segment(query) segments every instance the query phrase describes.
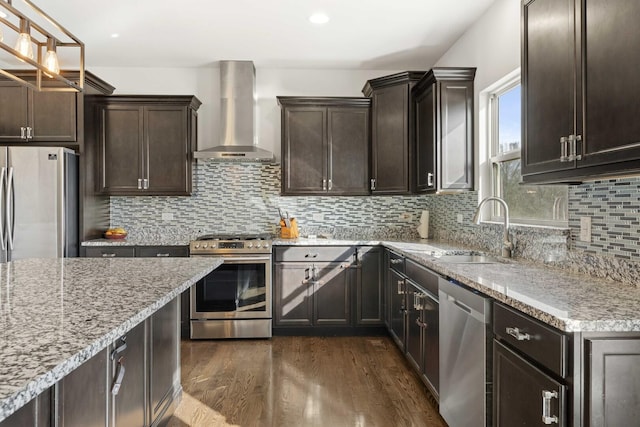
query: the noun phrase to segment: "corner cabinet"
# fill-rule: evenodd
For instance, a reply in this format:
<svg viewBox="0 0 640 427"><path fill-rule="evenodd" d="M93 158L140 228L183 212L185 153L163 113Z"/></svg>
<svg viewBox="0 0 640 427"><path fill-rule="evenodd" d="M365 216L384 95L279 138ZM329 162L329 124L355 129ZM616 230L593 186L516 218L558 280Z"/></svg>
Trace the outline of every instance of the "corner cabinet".
<svg viewBox="0 0 640 427"><path fill-rule="evenodd" d="M414 86L411 93L415 118L415 137L416 141L415 160L415 191L420 193L449 191L472 190L474 181L473 129L474 101L474 86L475 68L433 68Z"/></svg>
<svg viewBox="0 0 640 427"><path fill-rule="evenodd" d="M97 104L98 135L97 190L100 194L117 195L190 195L192 187L192 153L197 141L197 110L202 103L194 96L109 96Z"/></svg>
<svg viewBox="0 0 640 427"><path fill-rule="evenodd" d="M640 58L632 53L640 43L640 30L635 19L640 13L640 3L634 0L619 0L613 8L607 0L530 0L522 2L522 51L523 117L522 173L524 183L578 182L592 177L640 172L640 121L636 120L640 112L640 85L637 78Z"/></svg>
<svg viewBox="0 0 640 427"><path fill-rule="evenodd" d="M414 147L413 104L411 100L411 90L413 86L425 73L424 71L409 71L369 80L365 85L362 91L364 95L372 99L371 175L370 186L371 194L408 194L412 192L412 178L414 171L413 153Z"/></svg>
<svg viewBox="0 0 640 427"><path fill-rule="evenodd" d="M282 195L369 195L368 183L369 175L369 121L371 100L364 98L321 98L299 97L278 97L278 102L282 109Z"/></svg>

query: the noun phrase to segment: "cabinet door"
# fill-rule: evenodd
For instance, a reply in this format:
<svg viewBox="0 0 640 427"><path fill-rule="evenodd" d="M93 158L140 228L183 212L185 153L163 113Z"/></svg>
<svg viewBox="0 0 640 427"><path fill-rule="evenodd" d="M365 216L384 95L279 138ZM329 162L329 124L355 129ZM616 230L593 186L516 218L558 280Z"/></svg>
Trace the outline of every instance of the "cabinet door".
<svg viewBox="0 0 640 427"><path fill-rule="evenodd" d="M417 95L415 99L416 129L416 191L423 192L436 189L436 155L436 109L435 84L428 87L423 93Z"/></svg>
<svg viewBox="0 0 640 427"><path fill-rule="evenodd" d="M438 182L437 187L441 190L469 190L473 188L473 83L464 81L442 81L440 85L440 113L439 117L440 123L438 137Z"/></svg>
<svg viewBox="0 0 640 427"><path fill-rule="evenodd" d="M313 320L313 307L312 294L313 290L312 277L313 273L311 264L298 263L275 263L275 281L274 285L275 299L275 326L312 326Z"/></svg>
<svg viewBox="0 0 640 427"><path fill-rule="evenodd" d="M566 387L551 378L499 342L494 340L494 371L493 375L494 387L494 425L498 427L555 425L566 426ZM554 421L550 420L546 424L542 421L544 416L558 418Z"/></svg>
<svg viewBox="0 0 640 427"><path fill-rule="evenodd" d="M327 111L326 107L286 107L283 112L282 171L282 194L313 194L326 193L328 176L327 165L328 141L326 133Z"/></svg>
<svg viewBox="0 0 640 427"><path fill-rule="evenodd" d="M68 427L105 427L107 423L107 390L109 386L107 382L108 374L108 351L104 349L63 378L58 384L58 392L56 397L58 404L58 416L57 425Z"/></svg>
<svg viewBox="0 0 640 427"><path fill-rule="evenodd" d="M358 247L358 261L360 265L359 274L356 280L356 326L374 325L377 326L384 324L384 318L383 303L384 299L382 273L382 250L378 247Z"/></svg>
<svg viewBox="0 0 640 427"><path fill-rule="evenodd" d="M423 343L423 375L431 386L431 390L437 398L439 391L439 304L436 298L431 298L428 294L422 299Z"/></svg>
<svg viewBox="0 0 640 427"><path fill-rule="evenodd" d="M391 330L390 330L392 337L400 348L403 352L405 348L405 317L406 313L405 298L405 292L406 286L405 279L393 270L389 269L390 314Z"/></svg>
<svg viewBox="0 0 640 427"><path fill-rule="evenodd" d="M422 330L421 326L422 320L421 311L417 305L417 301L416 297L422 294L421 290L410 280L406 280L406 293L407 303L406 312L407 324L406 341L405 345L407 357L409 361L419 373L423 371L422 338Z"/></svg>
<svg viewBox="0 0 640 427"><path fill-rule="evenodd" d="M135 247L102 246L86 246L85 249L85 257L100 257L104 258L125 257L135 257Z"/></svg>
<svg viewBox="0 0 640 427"><path fill-rule="evenodd" d="M575 168L575 162L560 162L561 151L560 138L575 134L576 92L576 65L574 12L575 0L534 0L523 3L523 44L522 77L523 111L522 176Z"/></svg>
<svg viewBox="0 0 640 427"><path fill-rule="evenodd" d="M349 291L350 263L335 263L319 263L314 265L315 270L314 275L313 287L314 291L313 298L313 318L315 326L350 326L350 304Z"/></svg>
<svg viewBox="0 0 640 427"><path fill-rule="evenodd" d="M39 92L30 90L29 94L30 116L29 125L32 129L32 138L29 140L40 142L73 142L77 141L76 109L77 97L76 93L72 92L49 92L43 91Z"/></svg>
<svg viewBox="0 0 640 427"><path fill-rule="evenodd" d="M28 88L12 81L0 81L0 141L5 142L25 142L21 134L21 128L28 126Z"/></svg>
<svg viewBox="0 0 640 427"><path fill-rule="evenodd" d="M34 427L48 427L53 425L51 417L52 413L51 410L52 402L51 389L47 389L38 396L14 413L0 423L0 427L25 427L29 426Z"/></svg>
<svg viewBox="0 0 640 427"><path fill-rule="evenodd" d="M341 108L328 108L327 112L328 122L328 180L327 189L331 194L352 195L369 195L369 116L370 112L368 108Z"/></svg>
<svg viewBox="0 0 640 427"><path fill-rule="evenodd" d="M373 93L372 110L372 177L375 181L372 193L377 194L406 194L409 190L409 139L408 135L409 127L409 113L408 109L409 85L403 84L379 89Z"/></svg>
<svg viewBox="0 0 640 427"><path fill-rule="evenodd" d="M146 193L169 195L189 195L191 191L191 146L189 142L189 111L186 106L144 106L143 157L146 159L144 177L148 179Z"/></svg>
<svg viewBox="0 0 640 427"><path fill-rule="evenodd" d="M582 24L582 54L584 58L583 81L584 98L583 103L584 118L582 135L583 141L582 159L577 166L582 167L640 159L640 83L637 76L640 65L640 57L635 53L640 43L640 32L636 17L640 15L640 3L636 0L617 0L614 8L609 0L589 0L580 2L583 8L581 16Z"/></svg>
<svg viewBox="0 0 640 427"><path fill-rule="evenodd" d="M383 284L382 282L384 298L383 299L383 303L384 323L386 327L390 332L391 328L391 320L390 316L391 310L391 289L390 282L391 278L390 259L390 252L385 249L384 252L384 257L381 274L383 278Z"/></svg>
<svg viewBox="0 0 640 427"><path fill-rule="evenodd" d="M101 130L99 137L99 156L100 162L99 167L100 175L98 180L100 192L115 194L121 193L130 194L140 193L140 181L143 177L143 157L142 148L143 126L143 108L138 106L122 105L101 106L100 113Z"/></svg>
<svg viewBox="0 0 640 427"><path fill-rule="evenodd" d="M113 414L115 427L140 426L149 425L146 421L146 384L147 378L145 360L146 333L145 328L146 322L143 322L127 333L124 340L120 339L115 342L111 349L111 358L112 376L111 387L117 379L121 369L125 369L119 390L113 397ZM126 344L126 349L119 351Z"/></svg>
<svg viewBox="0 0 640 427"><path fill-rule="evenodd" d="M589 382L586 395L588 411L588 426L626 426L637 425L640 418L640 340L636 339L596 339L587 341L587 365Z"/></svg>
<svg viewBox="0 0 640 427"><path fill-rule="evenodd" d="M150 341L149 350L149 393L151 417L152 423L158 423L171 416L170 411L166 411L174 399L174 394L180 389L179 324L179 298L175 298L151 316L149 337Z"/></svg>

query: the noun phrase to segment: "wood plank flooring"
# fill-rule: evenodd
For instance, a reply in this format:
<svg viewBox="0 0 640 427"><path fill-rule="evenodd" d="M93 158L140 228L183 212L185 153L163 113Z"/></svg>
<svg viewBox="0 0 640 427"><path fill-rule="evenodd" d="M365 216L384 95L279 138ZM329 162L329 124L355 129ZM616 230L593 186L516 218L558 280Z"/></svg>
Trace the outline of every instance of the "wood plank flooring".
<svg viewBox="0 0 640 427"><path fill-rule="evenodd" d="M235 340L185 341L181 342L183 398L168 426L245 427L393 427L410 426L447 427L430 401L431 397L389 337L275 337L269 340Z"/></svg>

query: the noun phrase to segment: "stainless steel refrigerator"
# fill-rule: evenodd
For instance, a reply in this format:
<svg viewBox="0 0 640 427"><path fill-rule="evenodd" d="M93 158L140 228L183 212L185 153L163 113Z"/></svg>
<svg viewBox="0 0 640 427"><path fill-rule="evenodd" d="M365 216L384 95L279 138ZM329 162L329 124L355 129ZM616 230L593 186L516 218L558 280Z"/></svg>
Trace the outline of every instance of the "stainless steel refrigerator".
<svg viewBox="0 0 640 427"><path fill-rule="evenodd" d="M11 147L0 147L0 262L28 258L78 257L78 157L73 151L65 148L29 147Z"/></svg>

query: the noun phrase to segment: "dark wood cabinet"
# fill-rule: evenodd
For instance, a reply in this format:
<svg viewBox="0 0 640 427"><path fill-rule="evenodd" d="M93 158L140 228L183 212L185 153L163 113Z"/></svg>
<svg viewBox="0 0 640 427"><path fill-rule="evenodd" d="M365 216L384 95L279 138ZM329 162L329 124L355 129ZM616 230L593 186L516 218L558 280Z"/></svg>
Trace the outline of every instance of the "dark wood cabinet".
<svg viewBox="0 0 640 427"><path fill-rule="evenodd" d="M283 326L313 326L313 305L312 292L313 288L311 283L312 277L311 265L302 263L288 262L276 262L274 270L274 327Z"/></svg>
<svg viewBox="0 0 640 427"><path fill-rule="evenodd" d="M0 427L49 427L54 425L52 417L52 395L51 388L46 390L0 423Z"/></svg>
<svg viewBox="0 0 640 427"><path fill-rule="evenodd" d="M351 302L350 293L350 263L330 262L314 264L312 269L315 269L313 284L313 324L316 326L351 326L350 306Z"/></svg>
<svg viewBox="0 0 640 427"><path fill-rule="evenodd" d="M146 328L147 322L142 322L113 344L110 353L111 377L113 416L115 427L132 426L144 426L149 425L147 416L146 387L147 376L145 368L146 358ZM113 393L113 387L118 381L122 369L126 370L120 379L121 383L116 394Z"/></svg>
<svg viewBox="0 0 640 427"><path fill-rule="evenodd" d="M97 183L99 192L112 195L190 195L192 186L192 151L195 146L195 129L196 111L202 103L194 96L110 96L103 99L98 105L98 154Z"/></svg>
<svg viewBox="0 0 640 427"><path fill-rule="evenodd" d="M472 190L474 182L474 157L473 153L474 141L473 135L474 95L473 83L476 68L450 68L441 67L431 69L414 86L411 93L413 105L416 143L415 150L415 192L431 192Z"/></svg>
<svg viewBox="0 0 640 427"><path fill-rule="evenodd" d="M405 301L406 283L405 278L394 269L389 269L389 286L390 290L389 301L390 315L389 315L391 327L389 332L401 351L405 352L406 335L406 324L405 317L407 311Z"/></svg>
<svg viewBox="0 0 640 427"><path fill-rule="evenodd" d="M369 172L368 162L369 154L369 130L370 100L365 98L320 98L298 97L278 97L278 101L282 108L282 186L281 191L283 195L364 195L369 194L368 186Z"/></svg>
<svg viewBox="0 0 640 427"><path fill-rule="evenodd" d="M567 387L546 374L526 360L502 344L498 341L494 341L493 357L494 361L494 404L493 425L498 427L556 425L561 426L567 426L566 412Z"/></svg>
<svg viewBox="0 0 640 427"><path fill-rule="evenodd" d="M523 181L527 183L577 182L592 177L637 172L640 168L640 124L636 119L640 111L640 85L636 77L636 71L640 65L637 55L628 54L640 41L640 31L633 17L640 13L640 4L633 0L620 0L613 9L606 0L531 0L523 2L523 44L522 48L523 118L522 167Z"/></svg>
<svg viewBox="0 0 640 427"><path fill-rule="evenodd" d="M384 324L384 308L383 275L382 250L380 247L357 247L357 252L358 268L357 273L355 298L356 326L380 326Z"/></svg>
<svg viewBox="0 0 640 427"><path fill-rule="evenodd" d="M412 177L414 173L414 164L413 160L414 144L413 104L411 100L411 87L424 75L424 71L409 71L373 79L368 81L363 89L364 95L372 99L371 167L371 177L370 186L372 194L409 194L412 190Z"/></svg>
<svg viewBox="0 0 640 427"><path fill-rule="evenodd" d="M2 80L0 84L0 141L14 143L37 142L77 142L77 99L80 95L75 92L36 91L13 81Z"/></svg>
<svg viewBox="0 0 640 427"><path fill-rule="evenodd" d="M589 379L588 388L585 393L585 399L587 411L585 426L593 427L600 426L626 426L637 425L640 418L640 398L638 392L640 385L640 341L637 337L611 337L593 338L586 340L586 355L585 378Z"/></svg>

